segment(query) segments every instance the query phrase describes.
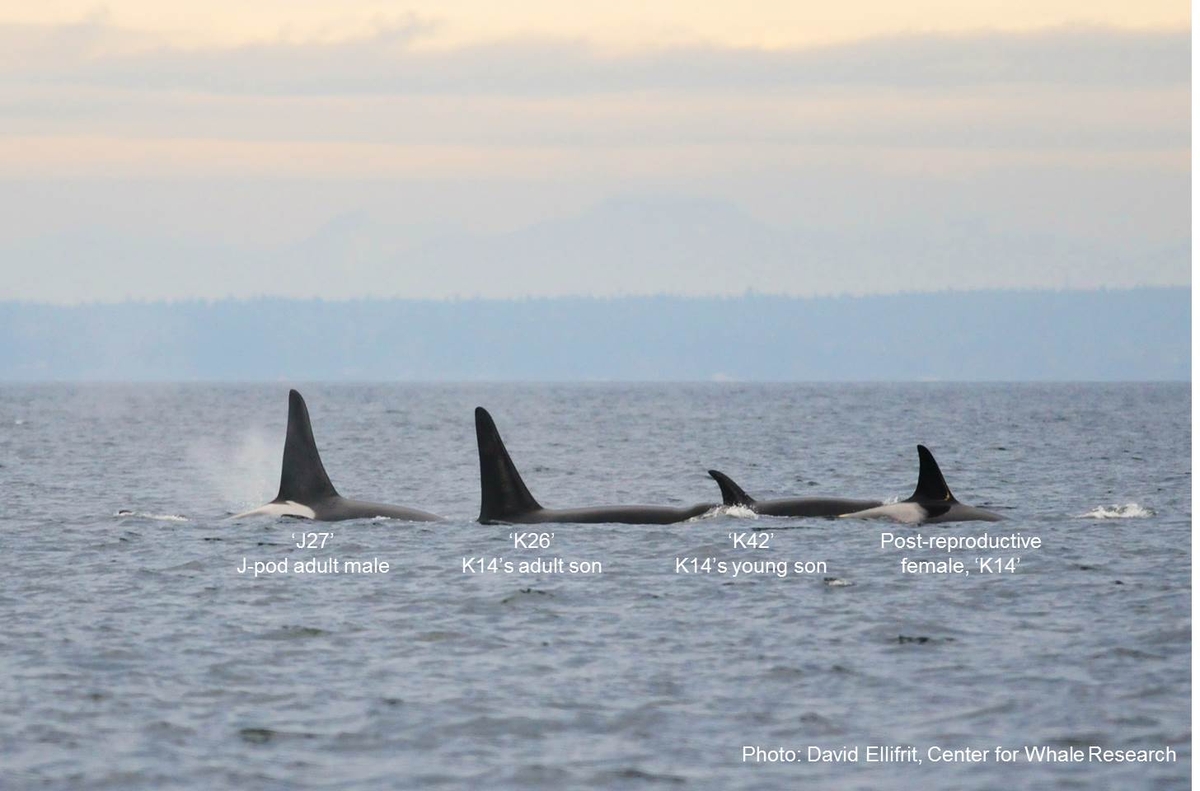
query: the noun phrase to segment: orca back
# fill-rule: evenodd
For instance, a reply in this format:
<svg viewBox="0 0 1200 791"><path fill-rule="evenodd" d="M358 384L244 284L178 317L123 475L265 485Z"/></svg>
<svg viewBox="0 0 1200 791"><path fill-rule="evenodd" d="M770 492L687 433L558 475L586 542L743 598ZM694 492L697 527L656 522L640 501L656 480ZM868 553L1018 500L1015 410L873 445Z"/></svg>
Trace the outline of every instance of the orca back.
<svg viewBox="0 0 1200 791"><path fill-rule="evenodd" d="M475 413L481 480L481 505L479 521L483 523L508 521L542 508L526 487L509 454L489 413L483 407L478 407Z"/></svg>
<svg viewBox="0 0 1200 791"><path fill-rule="evenodd" d="M287 432L285 443L279 492L275 502L291 501L306 504L339 496L324 468L315 443L308 411L304 400L297 390L291 389L289 396L289 410Z"/></svg>

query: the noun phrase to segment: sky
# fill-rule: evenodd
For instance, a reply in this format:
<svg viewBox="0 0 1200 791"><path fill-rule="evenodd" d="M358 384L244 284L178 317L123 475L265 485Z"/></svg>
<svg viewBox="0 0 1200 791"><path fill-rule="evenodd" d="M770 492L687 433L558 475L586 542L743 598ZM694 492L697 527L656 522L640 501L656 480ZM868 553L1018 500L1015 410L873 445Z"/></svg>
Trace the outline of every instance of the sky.
<svg viewBox="0 0 1200 791"><path fill-rule="evenodd" d="M988 288L1084 288L1190 284L1190 6L1183 2L963 2L956 0L809 2L553 2L546 0L407 2L49 2L0 4L0 299L55 303L259 296L428 298L648 294L865 294Z"/></svg>

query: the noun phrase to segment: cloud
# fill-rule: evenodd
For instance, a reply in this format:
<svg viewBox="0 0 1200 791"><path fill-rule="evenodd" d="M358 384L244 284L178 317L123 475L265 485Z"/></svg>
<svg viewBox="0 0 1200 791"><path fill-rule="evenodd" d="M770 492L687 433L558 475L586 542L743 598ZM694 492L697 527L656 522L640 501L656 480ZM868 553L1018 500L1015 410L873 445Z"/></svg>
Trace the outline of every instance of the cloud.
<svg viewBox="0 0 1200 791"><path fill-rule="evenodd" d="M0 174L38 159L37 152L64 165L95 146L95 138L107 138L110 152L123 140L137 158L149 163L165 139L179 140L174 158L182 164L196 153L194 145L183 151L183 140L222 140L229 156L238 145L307 143L352 146L425 147L421 161L435 162L438 147L459 146L528 157L535 148L627 152L636 147L679 149L686 146L716 146L729 148L863 147L1060 151L1063 155L1100 150L1187 150L1190 130L1186 88L1060 91L1046 86L985 86L972 90L932 90L899 94L876 89L835 94L796 95L783 102L772 96L628 95L541 98L420 96L416 97L269 96L265 97L64 89L47 94L31 90L0 98L0 118L10 143L23 149L0 156ZM401 152L372 150L366 153L381 167Z"/></svg>
<svg viewBox="0 0 1200 791"><path fill-rule="evenodd" d="M513 39L447 50L416 46L438 23L409 15L382 26L370 37L338 42L280 42L221 49L187 49L146 43L100 18L64 27L0 26L0 79L12 85L43 84L241 95L463 95L564 96L636 92L758 92L847 87L918 89L1007 84L1129 87L1187 85L1191 76L1189 31L1143 31L1081 26L1022 32L905 35L816 48L772 50L694 46L611 54L581 40Z"/></svg>
<svg viewBox="0 0 1200 791"><path fill-rule="evenodd" d="M147 41L98 17L63 27L0 27L0 75L0 120L11 143L27 150L0 159L0 173L44 165L35 154L53 143L80 151L95 149L100 138L110 140L104 161L125 162L115 143L140 141L201 139L249 143L301 142L393 146L464 146L485 149L553 149L715 146L734 148L794 146L1024 150L1184 150L1190 145L1189 42L1186 33L1078 27L1033 32L913 35L809 49L767 50L697 47L606 54L582 40L510 40L451 50L428 49L424 42L439 23L410 15L381 22L368 37L338 42L280 42L223 49L188 50ZM79 156L48 151L49 164L75 162Z"/></svg>

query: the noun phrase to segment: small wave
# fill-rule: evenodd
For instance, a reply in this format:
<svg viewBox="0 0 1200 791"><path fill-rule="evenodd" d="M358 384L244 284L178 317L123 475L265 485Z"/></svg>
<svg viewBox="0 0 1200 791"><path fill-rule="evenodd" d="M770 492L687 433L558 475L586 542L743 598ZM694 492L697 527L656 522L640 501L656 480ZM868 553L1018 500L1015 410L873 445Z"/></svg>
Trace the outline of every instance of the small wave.
<svg viewBox="0 0 1200 791"><path fill-rule="evenodd" d="M317 734L301 732L286 732L269 728L247 727L239 730L238 735L242 740L252 744L264 744L285 739L315 739Z"/></svg>
<svg viewBox="0 0 1200 791"><path fill-rule="evenodd" d="M329 634L328 632L316 627L297 625L283 625L282 627L260 635L261 639L272 640L292 640L323 636Z"/></svg>
<svg viewBox="0 0 1200 791"><path fill-rule="evenodd" d="M599 781L604 785L613 785L614 781L623 784L629 781L635 781L639 783L672 784L686 784L686 778L682 776L665 774L658 774L635 767L630 767L614 771L610 770L596 775L595 779Z"/></svg>
<svg viewBox="0 0 1200 791"><path fill-rule="evenodd" d="M954 638L950 637L933 637L922 635L913 636L899 635L897 641L898 644L926 644L954 642Z"/></svg>
<svg viewBox="0 0 1200 791"><path fill-rule="evenodd" d="M189 521L186 516L175 514L157 514L127 510L120 510L113 515L119 518L137 518L161 521L165 521L182 522Z"/></svg>
<svg viewBox="0 0 1200 791"><path fill-rule="evenodd" d="M714 506L705 512L696 516L690 518L684 521L683 524L691 524L699 522L703 520L722 515L726 512L723 506Z"/></svg>
<svg viewBox="0 0 1200 791"><path fill-rule="evenodd" d="M1101 519L1147 518L1155 515L1155 511L1136 503L1129 503L1122 505L1099 506L1088 512L1077 516L1076 518Z"/></svg>
<svg viewBox="0 0 1200 791"><path fill-rule="evenodd" d="M528 588L519 589L517 594L507 596L500 600L500 604L508 604L518 600L518 594L534 594L544 596L553 596L553 594L548 591L527 587Z"/></svg>
<svg viewBox="0 0 1200 791"><path fill-rule="evenodd" d="M760 515L748 507L741 505L726 506L723 505L715 507L696 519L705 518L712 516L727 516L742 519L758 519Z"/></svg>

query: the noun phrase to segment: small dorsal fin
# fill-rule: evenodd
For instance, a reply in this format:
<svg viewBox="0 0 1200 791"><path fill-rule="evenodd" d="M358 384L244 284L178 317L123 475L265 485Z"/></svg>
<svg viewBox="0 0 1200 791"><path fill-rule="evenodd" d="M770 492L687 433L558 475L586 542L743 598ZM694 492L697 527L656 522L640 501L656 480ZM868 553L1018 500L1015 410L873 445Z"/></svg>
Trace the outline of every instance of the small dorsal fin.
<svg viewBox="0 0 1200 791"><path fill-rule="evenodd" d="M294 388L289 395L289 410L287 432L284 449L280 487L276 502L292 501L299 503L309 503L338 495L324 468L317 449L306 404L301 395Z"/></svg>
<svg viewBox="0 0 1200 791"><path fill-rule="evenodd" d="M932 454L924 445L918 445L918 452L920 463L918 483L913 494L907 501L911 502L928 501L957 502L949 489L937 463Z"/></svg>
<svg viewBox="0 0 1200 791"><path fill-rule="evenodd" d="M481 507L479 521L485 523L506 521L523 514L541 510L541 506L530 493L511 459L491 416L484 408L478 407L475 413L481 480Z"/></svg>
<svg viewBox="0 0 1200 791"><path fill-rule="evenodd" d="M747 495L739 485L722 472L715 470L708 470L709 475L716 481L720 488L724 506L750 506L754 504L754 499Z"/></svg>

